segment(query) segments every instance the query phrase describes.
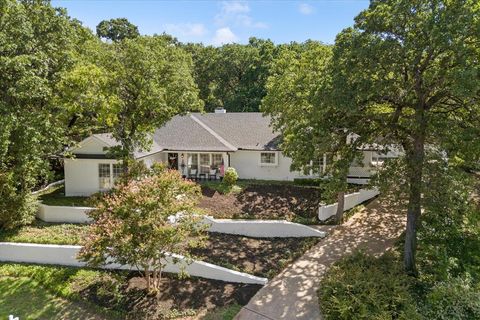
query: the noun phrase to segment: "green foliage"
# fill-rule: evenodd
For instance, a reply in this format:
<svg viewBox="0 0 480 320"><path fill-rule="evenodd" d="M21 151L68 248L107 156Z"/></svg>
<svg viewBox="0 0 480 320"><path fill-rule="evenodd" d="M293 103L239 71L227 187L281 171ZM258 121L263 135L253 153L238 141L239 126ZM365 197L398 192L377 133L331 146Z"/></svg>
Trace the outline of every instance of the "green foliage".
<svg viewBox="0 0 480 320"><path fill-rule="evenodd" d="M212 111L219 107L224 108L229 112L258 112L261 100L266 94L265 84L270 73L270 67L273 59L278 49L270 40L263 40L251 37L247 45L235 44L229 44L219 47L205 46L197 44L189 44L184 47L192 54L194 65L194 72L195 80L200 90L200 97L205 103L205 111Z"/></svg>
<svg viewBox="0 0 480 320"><path fill-rule="evenodd" d="M45 1L23 1L5 0L0 2L0 84L0 166L2 201L0 212L0 228L17 225L31 221L34 209L29 193L36 186L49 178L49 156L56 154L69 139L68 128L64 123L69 111L59 108L55 102L59 94L57 86L62 74L68 72L73 66L81 44L88 40L91 34L76 21L70 19L64 10L57 10Z"/></svg>
<svg viewBox="0 0 480 320"><path fill-rule="evenodd" d="M235 169L236 168L230 167L228 167L225 171L224 177L222 182L226 184L226 185L230 187L235 185L237 182L238 178L238 174Z"/></svg>
<svg viewBox="0 0 480 320"><path fill-rule="evenodd" d="M42 204L56 206L69 206L86 207L90 206L90 197L81 197L65 196L65 189L63 185L59 185L48 190L39 195L38 199Z"/></svg>
<svg viewBox="0 0 480 320"><path fill-rule="evenodd" d="M421 319L415 308L415 302L410 293L411 281L400 266L399 260L393 255L388 253L378 258L357 252L335 263L327 272L323 279L319 293L320 305L324 316L328 319L405 319Z"/></svg>
<svg viewBox="0 0 480 320"><path fill-rule="evenodd" d="M59 224L47 223L37 220L29 225L22 226L17 228L3 231L0 234L0 241L5 242L36 243L53 244L78 245L82 243L87 234L87 230L88 226L76 224Z"/></svg>
<svg viewBox="0 0 480 320"><path fill-rule="evenodd" d="M0 229L12 229L30 222L34 219L37 208L37 203L35 198L31 194L24 191L19 193L16 189L16 184L14 172L4 172L0 171L0 199L3 199L0 202Z"/></svg>
<svg viewBox="0 0 480 320"><path fill-rule="evenodd" d="M453 278L444 282L441 282L435 285L427 295L422 309L421 309L425 319L438 320L452 320L475 319L480 319L480 288L475 288L472 284L470 280L466 279Z"/></svg>
<svg viewBox="0 0 480 320"><path fill-rule="evenodd" d="M126 18L115 18L117 19L104 20L99 23L96 28L97 37L111 40L115 42L125 39L130 39L138 37L139 35L138 27L129 22Z"/></svg>
<svg viewBox="0 0 480 320"><path fill-rule="evenodd" d="M113 44L109 51L109 59L105 66L110 75L112 93L114 102L105 112L103 120L111 129L113 137L121 143L120 147L111 149L111 153L124 160L124 164L128 165L133 156L133 152L137 150L148 150L151 145L151 134L175 115L202 109L202 103L198 98L198 91L192 76L192 62L190 56L181 48L170 43L161 36L145 37L126 40Z"/></svg>
<svg viewBox="0 0 480 320"><path fill-rule="evenodd" d="M480 36L479 4L477 0L447 1L372 0L369 7L356 17L354 27L345 29L337 36L332 59L332 92L336 108L348 112L341 123L346 129L359 135L364 142L390 149L392 145L401 146L406 155L401 180L394 183L406 182L408 199L408 219L406 231L404 259L405 267L412 273L416 273L416 228L423 208L422 193L428 189L424 176L427 150L442 150L448 158L458 157L467 162L478 161L480 153L479 133L480 128L478 92L480 85L478 58L479 48L477 40Z"/></svg>
<svg viewBox="0 0 480 320"><path fill-rule="evenodd" d="M242 307L242 306L239 305L235 303L236 304L228 305L228 306L216 309L210 313L205 317L205 320L233 320L235 317L240 311Z"/></svg>
<svg viewBox="0 0 480 320"><path fill-rule="evenodd" d="M59 319L67 317L81 319L89 319L98 317L99 311L84 304L81 306L66 300L60 299L44 289L42 285L37 282L27 278L4 278L0 277L0 318L7 319L9 315L14 314L22 319ZM24 297L28 297L28 302L27 304Z"/></svg>
<svg viewBox="0 0 480 320"><path fill-rule="evenodd" d="M163 268L167 262L170 253L186 254L189 247L197 245L205 238L205 226L199 223L202 218L193 214L193 209L200 196L200 189L195 183L182 179L180 173L174 170L167 170L152 176L148 176L141 180L132 180L125 184L117 185L112 192L99 199L95 209L89 213L94 222L90 227L89 236L80 254L80 258L92 266L102 265L111 259L119 264L135 266L144 276L147 282L147 289L155 291L159 288L161 275Z"/></svg>

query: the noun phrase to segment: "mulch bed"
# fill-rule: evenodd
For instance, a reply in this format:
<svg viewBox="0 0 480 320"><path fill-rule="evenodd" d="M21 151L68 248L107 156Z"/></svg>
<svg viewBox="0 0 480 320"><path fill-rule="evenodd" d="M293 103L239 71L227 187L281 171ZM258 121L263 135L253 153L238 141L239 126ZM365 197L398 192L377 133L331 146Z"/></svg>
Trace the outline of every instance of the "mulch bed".
<svg viewBox="0 0 480 320"><path fill-rule="evenodd" d="M204 209L210 214L218 218L245 218L268 219L282 219L293 220L297 217L310 218L314 218L321 200L321 193L319 188L313 188L290 185L250 185L237 194L222 194L205 186L202 186L203 197L199 204L200 208Z"/></svg>
<svg viewBox="0 0 480 320"><path fill-rule="evenodd" d="M257 285L233 283L192 277L180 280L176 275L164 274L160 297L146 296L146 284L143 278L137 273L112 272L103 279L99 279L96 284L82 289L79 293L83 298L102 306L126 313L131 317L145 319L163 319L173 316L187 316L202 313L232 304L245 305L262 286ZM271 278L320 240L316 238L287 238L257 239L231 235L211 233L205 247L192 250L192 254L205 261L243 272L247 272L258 276Z"/></svg>
<svg viewBox="0 0 480 320"><path fill-rule="evenodd" d="M262 277L271 278L277 274L289 263L296 259L312 246L318 242L319 238L252 238L216 233L210 233L205 248L192 250L192 254L201 260L226 267L235 270L248 273Z"/></svg>

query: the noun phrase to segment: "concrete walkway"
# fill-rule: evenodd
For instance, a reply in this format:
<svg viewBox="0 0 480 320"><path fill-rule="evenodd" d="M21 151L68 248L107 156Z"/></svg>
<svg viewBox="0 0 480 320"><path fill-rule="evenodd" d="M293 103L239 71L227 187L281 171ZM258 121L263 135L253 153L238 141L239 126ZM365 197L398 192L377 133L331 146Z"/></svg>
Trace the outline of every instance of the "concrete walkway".
<svg viewBox="0 0 480 320"><path fill-rule="evenodd" d="M284 270L257 293L234 319L241 320L279 320L304 319L309 320L322 319L319 308L318 298L316 293L320 286L320 279L331 264L358 248L362 248L366 251L373 254L380 254L391 248L395 241L404 229L405 225L405 214L377 200L372 201L363 211L357 213L343 225L334 228L328 236L291 265Z"/></svg>

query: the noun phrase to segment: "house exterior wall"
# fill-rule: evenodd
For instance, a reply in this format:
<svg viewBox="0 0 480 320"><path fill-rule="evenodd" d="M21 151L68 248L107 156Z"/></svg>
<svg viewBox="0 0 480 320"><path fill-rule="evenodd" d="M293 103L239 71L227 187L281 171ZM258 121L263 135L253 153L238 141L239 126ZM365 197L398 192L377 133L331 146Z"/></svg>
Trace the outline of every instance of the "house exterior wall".
<svg viewBox="0 0 480 320"><path fill-rule="evenodd" d="M64 159L65 187L65 196L87 196L99 191L100 190L98 169L98 165L101 163L113 164L118 162L117 160L109 159Z"/></svg>
<svg viewBox="0 0 480 320"><path fill-rule="evenodd" d="M285 157L279 150L277 153L278 160L276 165L260 165L260 157L261 151L254 151L240 150L230 154L230 166L235 168L238 174L240 179L278 180L292 180L296 178L305 178L311 176L306 176L298 172L294 172L290 171L290 166L292 162L291 158Z"/></svg>
<svg viewBox="0 0 480 320"><path fill-rule="evenodd" d="M84 144L83 144L78 148L72 150L76 153L87 154L104 154L106 153L104 149L104 148L108 146L100 140L94 137L90 137L92 138L87 139Z"/></svg>
<svg viewBox="0 0 480 320"><path fill-rule="evenodd" d="M151 167L154 163L159 162L167 162L167 153L161 152L159 152L140 158L139 161L143 161L144 163L147 167Z"/></svg>

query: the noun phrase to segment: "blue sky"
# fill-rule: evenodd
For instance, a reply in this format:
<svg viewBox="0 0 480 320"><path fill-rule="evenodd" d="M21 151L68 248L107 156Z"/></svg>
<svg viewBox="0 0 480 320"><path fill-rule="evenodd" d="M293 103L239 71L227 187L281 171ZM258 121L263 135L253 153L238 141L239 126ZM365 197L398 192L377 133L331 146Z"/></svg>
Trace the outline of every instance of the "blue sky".
<svg viewBox="0 0 480 320"><path fill-rule="evenodd" d="M271 1L213 1L199 0L195 1L141 0L52 0L53 5L67 8L69 15L82 21L85 25L93 30L101 20L114 18L125 17L138 26L142 34L150 34L166 32L175 36L181 41L190 42L199 42L216 45L233 42L246 43L251 36L270 39L277 43L286 43L292 41L304 41L308 39L318 40L327 43L334 43L335 35L344 28L352 25L354 17L362 10L368 7L369 0L328 0L306 1L287 1L283 0Z"/></svg>

